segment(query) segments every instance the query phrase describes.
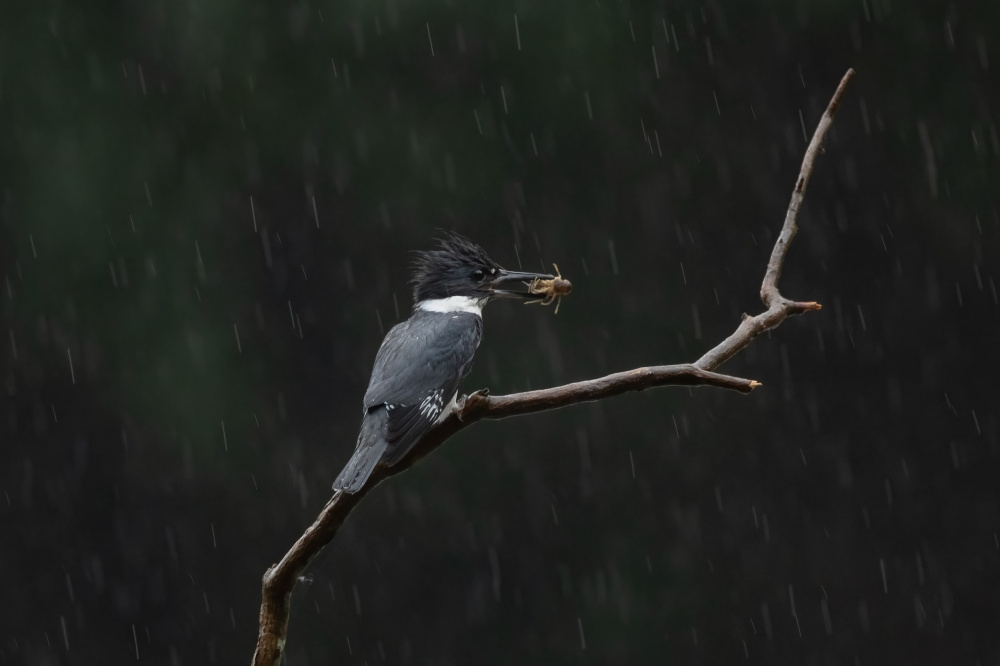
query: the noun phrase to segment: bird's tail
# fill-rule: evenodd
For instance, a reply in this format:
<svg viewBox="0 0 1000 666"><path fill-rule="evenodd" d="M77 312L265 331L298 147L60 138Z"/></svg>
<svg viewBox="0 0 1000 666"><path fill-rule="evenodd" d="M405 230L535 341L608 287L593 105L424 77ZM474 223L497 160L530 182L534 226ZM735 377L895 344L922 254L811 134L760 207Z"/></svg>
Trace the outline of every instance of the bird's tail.
<svg viewBox="0 0 1000 666"><path fill-rule="evenodd" d="M354 494L363 487L381 458L387 446L386 436L386 429L388 418L385 406L379 406L367 412L363 421L356 448L352 457L340 473L332 486L334 490L341 490L350 494Z"/></svg>

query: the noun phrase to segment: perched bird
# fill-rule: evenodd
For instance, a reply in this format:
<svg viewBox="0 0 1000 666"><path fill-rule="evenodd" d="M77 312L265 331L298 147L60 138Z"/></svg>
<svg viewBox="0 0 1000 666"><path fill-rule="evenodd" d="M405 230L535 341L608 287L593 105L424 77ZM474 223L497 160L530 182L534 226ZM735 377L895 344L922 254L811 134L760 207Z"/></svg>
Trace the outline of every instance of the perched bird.
<svg viewBox="0 0 1000 666"><path fill-rule="evenodd" d="M360 435L353 455L333 484L334 489L353 494L362 488L377 464L394 465L437 423L446 418L454 407L459 384L469 372L482 336L482 308L493 299L502 297L528 299L534 298L530 288L536 279L553 279L551 275L508 271L492 260L480 246L457 234L450 234L441 240L438 249L417 253L412 281L415 306L409 319L393 327L380 345L363 405L364 413Z"/></svg>

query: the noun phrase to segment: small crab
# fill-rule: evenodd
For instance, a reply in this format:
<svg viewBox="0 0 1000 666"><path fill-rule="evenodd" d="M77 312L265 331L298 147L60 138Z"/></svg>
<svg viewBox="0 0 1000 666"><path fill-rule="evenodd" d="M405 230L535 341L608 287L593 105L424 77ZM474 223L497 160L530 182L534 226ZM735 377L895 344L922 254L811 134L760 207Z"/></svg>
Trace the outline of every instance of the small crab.
<svg viewBox="0 0 1000 666"><path fill-rule="evenodd" d="M553 264L556 274L556 278L546 279L537 278L529 285L529 290L531 294L542 296L542 298L526 302L529 303L539 303L542 305L549 305L556 300L556 306L555 313L558 313L559 306L561 302L561 298L571 293L572 285L570 281L562 278L557 265Z"/></svg>

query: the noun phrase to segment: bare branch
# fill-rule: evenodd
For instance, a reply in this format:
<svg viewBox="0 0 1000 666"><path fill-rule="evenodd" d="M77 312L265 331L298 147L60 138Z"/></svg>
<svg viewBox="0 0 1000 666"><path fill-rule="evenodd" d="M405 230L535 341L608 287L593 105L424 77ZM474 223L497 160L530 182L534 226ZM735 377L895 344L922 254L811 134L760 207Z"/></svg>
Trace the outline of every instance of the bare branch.
<svg viewBox="0 0 1000 666"><path fill-rule="evenodd" d="M705 370L714 370L745 347L758 335L779 325L787 316L821 308L820 304L813 302L796 302L785 299L778 290L778 283L789 247L797 231L797 217L818 155L847 87L855 74L854 69L847 69L816 128L804 156L797 181L790 200L783 226L776 241L770 257L760 292L761 299L768 310L755 317L746 317L735 332L718 345L704 354L694 365Z"/></svg>
<svg viewBox="0 0 1000 666"><path fill-rule="evenodd" d="M784 223L771 255L761 289L761 299L766 306L773 307L781 297L778 291L778 283L789 246L798 230L797 221L798 213L814 168L815 162L847 87L856 73L850 68L843 77L820 120L804 155L799 175L786 214Z"/></svg>
<svg viewBox="0 0 1000 666"><path fill-rule="evenodd" d="M754 317L745 316L735 332L692 364L645 367L557 387L502 396L490 396L477 392L462 398L459 408L426 435L401 462L392 467L378 466L362 489L353 495L337 491L312 524L278 563L270 566L263 579L258 641L253 660L254 666L279 666L283 656L287 632L291 593L296 581L310 563L333 537L348 515L367 493L382 481L407 469L459 431L478 421L539 412L660 386L713 386L748 393L761 384L756 381L715 373L716 368L747 346L760 334L777 326L789 316L821 308L816 302L796 302L785 299L778 290L778 283L789 246L797 230L797 217L816 159L847 86L855 74L850 68L842 79L816 129L806 152L783 226L770 257L761 289L761 298L768 310Z"/></svg>
<svg viewBox="0 0 1000 666"><path fill-rule="evenodd" d="M601 378L573 383L547 389L531 391L505 396L484 396L477 392L468 397L456 416L460 420L499 419L522 414L534 413L614 396L627 392L668 385L713 386L748 393L761 384L756 381L719 374L701 369L691 364L647 367L613 374Z"/></svg>

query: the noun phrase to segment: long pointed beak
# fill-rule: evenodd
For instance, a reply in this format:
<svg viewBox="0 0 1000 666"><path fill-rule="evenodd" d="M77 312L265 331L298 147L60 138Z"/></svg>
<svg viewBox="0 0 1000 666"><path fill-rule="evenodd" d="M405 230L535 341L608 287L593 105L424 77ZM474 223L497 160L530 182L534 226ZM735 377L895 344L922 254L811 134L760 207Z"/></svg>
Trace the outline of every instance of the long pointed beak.
<svg viewBox="0 0 1000 666"><path fill-rule="evenodd" d="M526 299L538 297L530 291L530 287L535 280L552 280L554 276L547 274L509 271L501 269L498 276L490 283L490 290L493 296L507 298L521 298Z"/></svg>

